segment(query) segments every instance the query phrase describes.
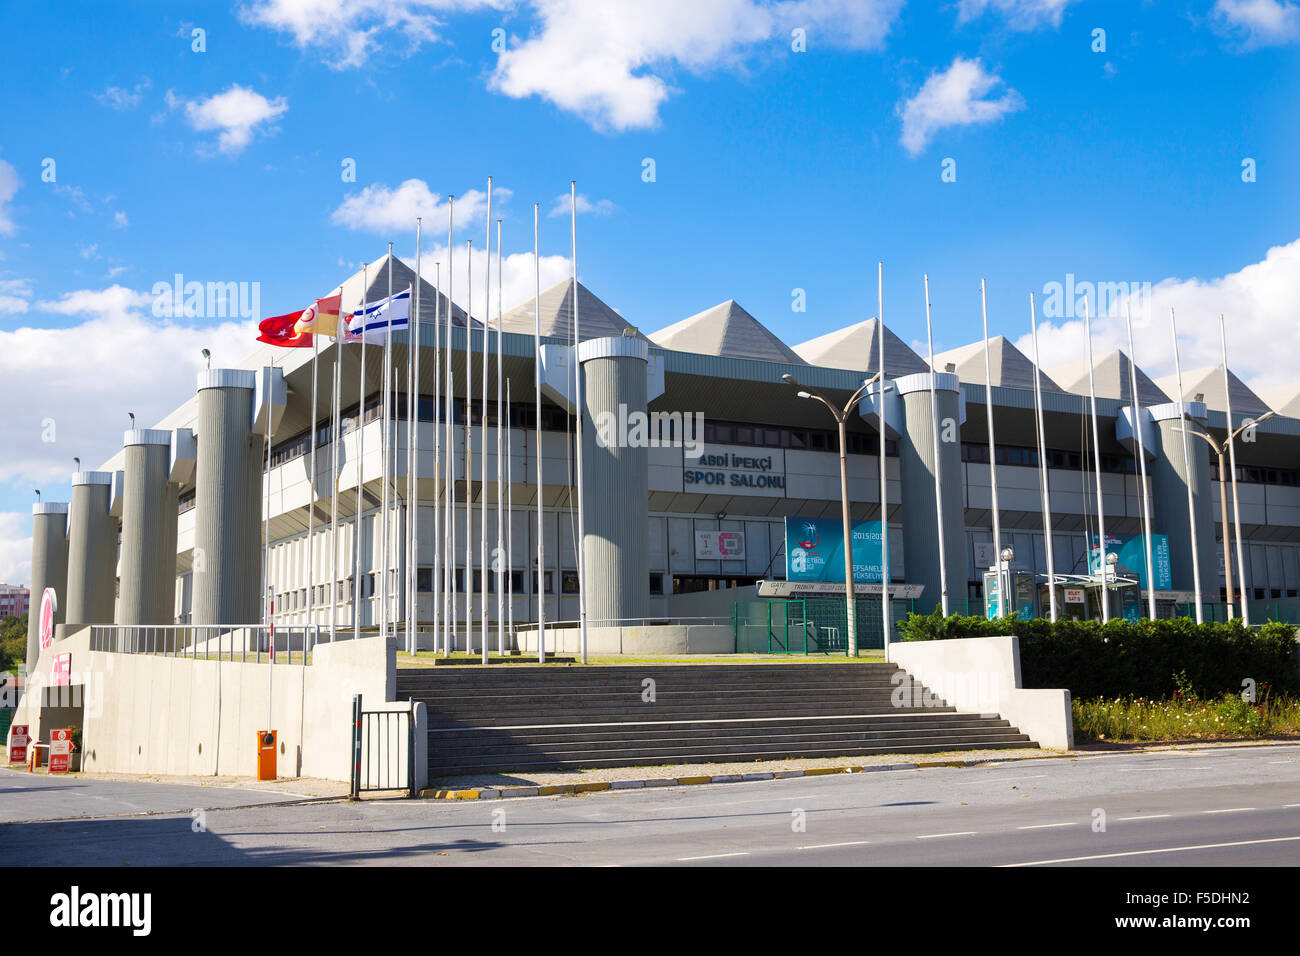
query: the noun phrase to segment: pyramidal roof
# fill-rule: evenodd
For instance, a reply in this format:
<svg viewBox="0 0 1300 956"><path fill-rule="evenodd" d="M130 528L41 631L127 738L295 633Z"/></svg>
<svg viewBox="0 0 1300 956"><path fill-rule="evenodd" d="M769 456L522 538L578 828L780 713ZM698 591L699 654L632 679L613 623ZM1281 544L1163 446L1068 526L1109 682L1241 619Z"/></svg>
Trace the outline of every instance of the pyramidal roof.
<svg viewBox="0 0 1300 956"><path fill-rule="evenodd" d="M1182 373L1183 400L1193 400L1197 394L1202 394L1208 408L1220 411L1226 411L1224 376L1224 366L1221 364ZM1233 414L1259 415L1268 411L1270 406L1228 368L1229 392ZM1160 378L1156 384L1172 398L1177 392L1177 374Z"/></svg>
<svg viewBox="0 0 1300 956"><path fill-rule="evenodd" d="M342 305L345 310L356 310L363 300L363 280L366 288L364 300L372 302L388 296L390 269L392 277L391 287L394 294L416 285L416 273L399 258L386 254L377 261L356 272L328 294L342 293ZM432 325L436 315L441 322L446 322L448 299L424 276L420 277L419 323ZM455 325L464 327L466 315L462 308L453 305L452 320ZM475 320L475 328L482 324Z"/></svg>
<svg viewBox="0 0 1300 956"><path fill-rule="evenodd" d="M625 330L634 329L621 316L578 281L577 292L578 322L582 340L623 335ZM566 279L541 292L541 334L571 340L573 332L573 296L574 280ZM535 299L531 297L503 314L502 322L504 331L531 335L536 331Z"/></svg>
<svg viewBox="0 0 1300 956"><path fill-rule="evenodd" d="M1300 379L1290 382L1258 387L1255 391L1277 414L1293 418L1300 418ZM1237 407L1234 400L1234 413Z"/></svg>
<svg viewBox="0 0 1300 956"><path fill-rule="evenodd" d="M802 359L733 299L691 316L650 335L650 340L665 349L702 354L793 364L807 364Z"/></svg>
<svg viewBox="0 0 1300 956"><path fill-rule="evenodd" d="M834 331L794 346L793 351L811 365L871 373L877 369L879 352L879 330L883 327L886 373L890 377L913 373L930 371L927 363L901 340L874 318Z"/></svg>
<svg viewBox="0 0 1300 956"><path fill-rule="evenodd" d="M993 386L1034 388L1034 366L1031 360L1003 336L997 336L989 339L989 369ZM940 353L935 356L935 364L941 372L950 364L955 366L955 371L961 381L984 385L986 377L984 340L976 342ZM1059 392L1064 390L1045 374L1040 374L1039 379L1042 390Z"/></svg>
<svg viewBox="0 0 1300 956"><path fill-rule="evenodd" d="M1123 351L1116 349L1095 359L1093 378L1097 396L1127 402L1131 401L1129 358ZM1067 392L1087 396L1089 389L1087 356L1044 370ZM1139 368L1135 366L1139 403L1143 405L1165 404L1171 401L1170 397Z"/></svg>

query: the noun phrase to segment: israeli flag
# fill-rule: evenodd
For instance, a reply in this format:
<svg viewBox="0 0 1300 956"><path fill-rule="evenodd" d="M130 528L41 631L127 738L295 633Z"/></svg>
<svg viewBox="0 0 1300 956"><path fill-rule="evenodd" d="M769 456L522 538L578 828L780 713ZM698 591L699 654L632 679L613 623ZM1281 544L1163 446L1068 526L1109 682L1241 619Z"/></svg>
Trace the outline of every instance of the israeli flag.
<svg viewBox="0 0 1300 956"><path fill-rule="evenodd" d="M347 330L347 340L383 344L390 332L409 330L410 324L411 288L375 302L365 304L348 317Z"/></svg>

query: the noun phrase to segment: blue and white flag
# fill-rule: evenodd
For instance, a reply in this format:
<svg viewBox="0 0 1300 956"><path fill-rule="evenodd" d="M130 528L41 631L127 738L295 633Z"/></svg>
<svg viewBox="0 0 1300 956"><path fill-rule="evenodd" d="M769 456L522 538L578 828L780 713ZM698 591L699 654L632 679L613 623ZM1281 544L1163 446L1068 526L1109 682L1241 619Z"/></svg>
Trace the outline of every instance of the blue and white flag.
<svg viewBox="0 0 1300 956"><path fill-rule="evenodd" d="M405 331L409 329L410 317L411 288L375 302L367 303L348 317L346 340L383 344L391 331Z"/></svg>

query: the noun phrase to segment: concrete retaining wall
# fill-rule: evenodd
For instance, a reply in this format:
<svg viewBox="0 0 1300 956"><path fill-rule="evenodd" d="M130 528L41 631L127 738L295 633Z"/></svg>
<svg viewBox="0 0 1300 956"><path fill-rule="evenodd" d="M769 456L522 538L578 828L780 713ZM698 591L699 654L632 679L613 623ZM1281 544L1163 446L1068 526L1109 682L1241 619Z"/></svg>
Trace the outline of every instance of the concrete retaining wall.
<svg viewBox="0 0 1300 956"><path fill-rule="evenodd" d="M961 712L998 714L1043 747L1058 750L1073 749L1073 729L1069 690L1022 688L1018 638L1011 636L994 637L910 642L891 644L891 659L936 695Z"/></svg>

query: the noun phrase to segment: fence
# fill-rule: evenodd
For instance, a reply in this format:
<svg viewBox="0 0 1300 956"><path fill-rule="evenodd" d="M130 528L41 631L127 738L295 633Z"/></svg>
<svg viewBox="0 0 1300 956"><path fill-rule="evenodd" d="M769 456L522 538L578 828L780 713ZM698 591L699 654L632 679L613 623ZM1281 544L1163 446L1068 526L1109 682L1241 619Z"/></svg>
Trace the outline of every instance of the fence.
<svg viewBox="0 0 1300 956"><path fill-rule="evenodd" d="M363 710L362 695L358 694L353 697L352 724L352 745L351 796L355 799L363 792L386 791L406 791L410 797L416 796L416 753L414 704L407 710Z"/></svg>
<svg viewBox="0 0 1300 956"><path fill-rule="evenodd" d="M733 604L731 617L736 653L806 654L833 654L848 653L847 602L838 596L781 600L738 602ZM855 598L858 650L884 649L880 598L867 596ZM890 599L891 619L894 624L912 610L914 602L909 599ZM891 641L898 641L898 635L895 629Z"/></svg>
<svg viewBox="0 0 1300 956"><path fill-rule="evenodd" d="M268 657L273 663L306 664L320 636L320 626L313 625L270 628L264 625L91 625L90 650L113 653L140 654L210 660L250 661L259 662Z"/></svg>

